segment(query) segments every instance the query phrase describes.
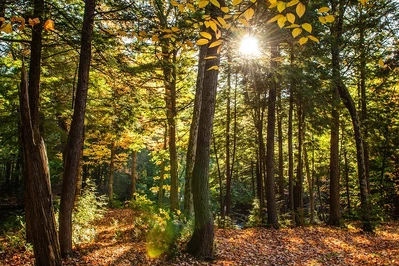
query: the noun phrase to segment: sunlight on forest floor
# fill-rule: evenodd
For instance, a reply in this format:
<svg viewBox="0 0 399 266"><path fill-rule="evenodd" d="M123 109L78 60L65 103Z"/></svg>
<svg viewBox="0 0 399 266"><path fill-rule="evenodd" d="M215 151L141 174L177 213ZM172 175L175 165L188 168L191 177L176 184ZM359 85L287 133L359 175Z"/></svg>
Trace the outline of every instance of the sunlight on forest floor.
<svg viewBox="0 0 399 266"><path fill-rule="evenodd" d="M377 229L376 234L362 233L358 228L336 229L331 227L319 226L290 229L285 227L279 230L262 228L238 229L217 229L215 237L216 251L215 260L211 263L198 261L186 254L179 254L171 260L167 261L165 255L154 259L148 256L147 238L145 234L146 227L138 212L128 209L114 209L107 212L103 219L97 222L97 237L95 242L77 246L73 258L64 261L63 265L165 265L320 265L399 265L399 226L398 222L385 224ZM14 254L0 253L0 265L33 265L33 255L22 251Z"/></svg>

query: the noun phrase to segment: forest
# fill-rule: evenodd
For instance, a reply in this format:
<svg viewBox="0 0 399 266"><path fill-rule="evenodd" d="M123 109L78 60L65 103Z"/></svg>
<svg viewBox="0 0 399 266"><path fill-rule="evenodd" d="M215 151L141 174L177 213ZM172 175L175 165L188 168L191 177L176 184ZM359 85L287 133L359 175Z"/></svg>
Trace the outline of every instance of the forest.
<svg viewBox="0 0 399 266"><path fill-rule="evenodd" d="M399 2L395 0L121 0L0 0L0 265L360 265L399 265L399 11Z"/></svg>

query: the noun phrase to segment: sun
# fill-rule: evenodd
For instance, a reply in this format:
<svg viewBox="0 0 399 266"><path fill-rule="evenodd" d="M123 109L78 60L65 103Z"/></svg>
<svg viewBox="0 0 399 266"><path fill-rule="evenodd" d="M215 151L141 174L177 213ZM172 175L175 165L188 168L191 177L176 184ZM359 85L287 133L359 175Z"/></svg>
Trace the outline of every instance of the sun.
<svg viewBox="0 0 399 266"><path fill-rule="evenodd" d="M249 35L246 35L242 38L239 50L242 55L247 56L254 57L258 57L262 54L261 53L259 49L259 43L257 38L253 36Z"/></svg>

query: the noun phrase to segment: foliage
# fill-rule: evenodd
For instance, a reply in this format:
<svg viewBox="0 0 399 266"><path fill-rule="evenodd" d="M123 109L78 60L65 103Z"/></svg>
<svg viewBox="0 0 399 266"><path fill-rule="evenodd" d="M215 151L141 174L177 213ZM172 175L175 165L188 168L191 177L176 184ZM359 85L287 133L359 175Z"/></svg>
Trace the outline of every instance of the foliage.
<svg viewBox="0 0 399 266"><path fill-rule="evenodd" d="M260 203L259 199L255 198L252 205L253 207L248 218L248 222L246 224L247 227L258 227L262 225L263 225L262 216L261 218L262 213L261 212Z"/></svg>
<svg viewBox="0 0 399 266"><path fill-rule="evenodd" d="M2 224L2 230L4 234L4 242L1 243L0 248L0 253L7 251L12 253L15 252L25 251L31 253L33 252L33 248L31 244L26 242L26 226L23 215L16 215L14 216L10 216L4 224Z"/></svg>
<svg viewBox="0 0 399 266"><path fill-rule="evenodd" d="M89 180L86 182L87 186L83 190L82 194L79 198L78 203L73 212L72 219L73 225L73 229L72 240L75 245L83 243L87 243L92 241L96 238L96 233L95 229L94 222L102 217L104 212L104 209L108 202L107 198L104 196L96 196L96 189L94 183Z"/></svg>

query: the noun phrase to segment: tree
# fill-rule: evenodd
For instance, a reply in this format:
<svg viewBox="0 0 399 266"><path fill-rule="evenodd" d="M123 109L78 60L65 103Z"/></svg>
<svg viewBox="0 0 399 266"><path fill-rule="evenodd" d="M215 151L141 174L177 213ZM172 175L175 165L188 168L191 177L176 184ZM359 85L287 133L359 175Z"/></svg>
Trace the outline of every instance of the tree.
<svg viewBox="0 0 399 266"><path fill-rule="evenodd" d="M57 236L50 183L50 178L48 162L45 145L40 131L39 110L40 77L41 71L42 36L44 8L44 0L34 0L34 17L36 17L41 21L34 26L32 31L31 54L29 70L29 82L24 65L22 68L22 73L20 91L20 106L22 130L23 156L23 172L25 184L25 208L28 233L32 238L36 263L38 265L61 265L61 261L60 250Z"/></svg>
<svg viewBox="0 0 399 266"><path fill-rule="evenodd" d="M81 38L81 48L79 66L78 81L72 122L68 137L64 167L63 183L61 197L59 222L60 226L59 237L60 239L61 253L63 257L68 257L72 251L72 213L73 207L78 173L84 134L84 123L86 107L91 57L91 45L93 33L93 29L96 1L94 0L86 0L85 5L84 19Z"/></svg>

